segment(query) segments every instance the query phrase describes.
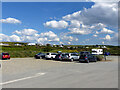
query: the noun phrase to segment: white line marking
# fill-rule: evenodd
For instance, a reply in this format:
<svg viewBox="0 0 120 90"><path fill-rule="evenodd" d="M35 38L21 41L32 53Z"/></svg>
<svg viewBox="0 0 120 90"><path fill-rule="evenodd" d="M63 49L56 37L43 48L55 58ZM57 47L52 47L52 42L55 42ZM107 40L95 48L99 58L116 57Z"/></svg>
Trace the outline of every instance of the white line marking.
<svg viewBox="0 0 120 90"><path fill-rule="evenodd" d="M0 83L0 85L3 85L11 83L20 81L33 78L41 76L47 74L45 73L38 73L33 76L31 76L19 79L9 81L2 83Z"/></svg>

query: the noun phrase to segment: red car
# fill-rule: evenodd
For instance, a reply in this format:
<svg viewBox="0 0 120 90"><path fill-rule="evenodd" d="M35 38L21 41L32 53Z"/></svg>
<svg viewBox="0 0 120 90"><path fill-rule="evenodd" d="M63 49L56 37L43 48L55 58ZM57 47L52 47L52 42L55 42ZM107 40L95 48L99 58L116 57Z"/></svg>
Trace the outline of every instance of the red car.
<svg viewBox="0 0 120 90"><path fill-rule="evenodd" d="M6 59L10 59L10 57L9 53L1 53L0 55L0 59L3 59L1 60Z"/></svg>

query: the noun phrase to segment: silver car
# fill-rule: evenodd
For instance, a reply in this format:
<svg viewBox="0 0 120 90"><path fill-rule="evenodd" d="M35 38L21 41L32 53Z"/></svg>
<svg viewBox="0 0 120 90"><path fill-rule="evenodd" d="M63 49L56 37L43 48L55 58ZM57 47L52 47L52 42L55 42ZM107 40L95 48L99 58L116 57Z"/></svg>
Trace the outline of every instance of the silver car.
<svg viewBox="0 0 120 90"><path fill-rule="evenodd" d="M79 60L79 55L76 53L65 53L63 57L62 56L62 60L70 60L71 62L75 60Z"/></svg>

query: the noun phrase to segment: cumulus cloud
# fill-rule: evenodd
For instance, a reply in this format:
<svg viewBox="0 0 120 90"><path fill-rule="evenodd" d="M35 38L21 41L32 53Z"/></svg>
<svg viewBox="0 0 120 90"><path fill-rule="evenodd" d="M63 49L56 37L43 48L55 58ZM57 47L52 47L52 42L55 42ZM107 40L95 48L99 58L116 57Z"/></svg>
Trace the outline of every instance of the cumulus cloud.
<svg viewBox="0 0 120 90"><path fill-rule="evenodd" d="M10 37L4 34L0 33L0 41L10 41L9 38Z"/></svg>
<svg viewBox="0 0 120 90"><path fill-rule="evenodd" d="M48 39L48 41L57 42L60 40L57 35L53 32L51 31L47 31L49 32L41 33L40 36L43 37L47 37Z"/></svg>
<svg viewBox="0 0 120 90"><path fill-rule="evenodd" d="M71 44L71 42L67 42L67 44Z"/></svg>
<svg viewBox="0 0 120 90"><path fill-rule="evenodd" d="M18 24L23 23L19 20L14 18L7 18L5 19L1 19L0 22L4 23L8 23L15 24L20 23Z"/></svg>
<svg viewBox="0 0 120 90"><path fill-rule="evenodd" d="M7 41L16 42L20 42L21 41L20 37L16 35L12 35L10 36L0 33L0 41Z"/></svg>
<svg viewBox="0 0 120 90"><path fill-rule="evenodd" d="M105 42L102 42L102 44L105 44Z"/></svg>
<svg viewBox="0 0 120 90"><path fill-rule="evenodd" d="M115 32L106 28L103 28L100 33L109 34L113 34Z"/></svg>
<svg viewBox="0 0 120 90"><path fill-rule="evenodd" d="M111 40L112 39L110 35L106 35L104 39L107 40Z"/></svg>
<svg viewBox="0 0 120 90"><path fill-rule="evenodd" d="M13 32L13 35L9 36L6 35L1 33L0 36L0 41L4 41L17 42L33 42L43 44L54 42L58 42L61 40L59 38L54 32L50 31L42 33L39 34L37 30L31 29L25 29L21 30L15 30L17 31Z"/></svg>
<svg viewBox="0 0 120 90"><path fill-rule="evenodd" d="M17 30L14 32L13 33L20 35L34 35L35 33L35 35L39 32L37 30L31 29L24 29L22 30Z"/></svg>
<svg viewBox="0 0 120 90"><path fill-rule="evenodd" d="M61 38L62 40L69 41L78 41L78 38L77 38L70 36L62 35Z"/></svg>
<svg viewBox="0 0 120 90"><path fill-rule="evenodd" d="M45 23L44 22L44 26L51 28L58 29L63 29L67 28L68 24L66 21L62 20L58 21L54 20L50 21L49 21Z"/></svg>
<svg viewBox="0 0 120 90"><path fill-rule="evenodd" d="M91 25L101 23L108 26L117 27L117 19L118 15L117 10L118 12L118 7L117 3L107 2L95 2L95 3L92 7L87 9L85 7L85 9L81 11L75 12L72 14L67 15L62 17L63 19L69 21L76 20L81 21L86 25Z"/></svg>
<svg viewBox="0 0 120 90"><path fill-rule="evenodd" d="M20 42L21 41L20 37L16 35L13 35L9 37L10 41L15 42Z"/></svg>
<svg viewBox="0 0 120 90"><path fill-rule="evenodd" d="M98 35L93 35L93 37L98 37Z"/></svg>
<svg viewBox="0 0 120 90"><path fill-rule="evenodd" d="M91 33L91 30L87 29L83 29L83 30L79 28L69 28L70 31L72 31L68 33L71 34L82 35L86 35Z"/></svg>

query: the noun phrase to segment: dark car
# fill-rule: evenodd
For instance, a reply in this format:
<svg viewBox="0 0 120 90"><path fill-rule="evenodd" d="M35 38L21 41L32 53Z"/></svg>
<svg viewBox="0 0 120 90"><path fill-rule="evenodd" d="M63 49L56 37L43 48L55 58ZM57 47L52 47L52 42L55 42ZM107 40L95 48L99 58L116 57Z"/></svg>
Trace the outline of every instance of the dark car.
<svg viewBox="0 0 120 90"><path fill-rule="evenodd" d="M95 56L91 54L84 55L86 54L82 55L80 55L79 62L84 62L82 61L89 63L90 62L94 62L92 61L96 62L97 60L96 56Z"/></svg>
<svg viewBox="0 0 120 90"><path fill-rule="evenodd" d="M34 56L37 60L38 59L45 58L45 53L39 53Z"/></svg>
<svg viewBox="0 0 120 90"><path fill-rule="evenodd" d="M0 59L5 60L6 59L10 59L10 57L9 53L1 53L0 55Z"/></svg>
<svg viewBox="0 0 120 90"><path fill-rule="evenodd" d="M62 54L58 54L55 56L55 60L62 60L62 59L64 55L65 54L60 53Z"/></svg>

